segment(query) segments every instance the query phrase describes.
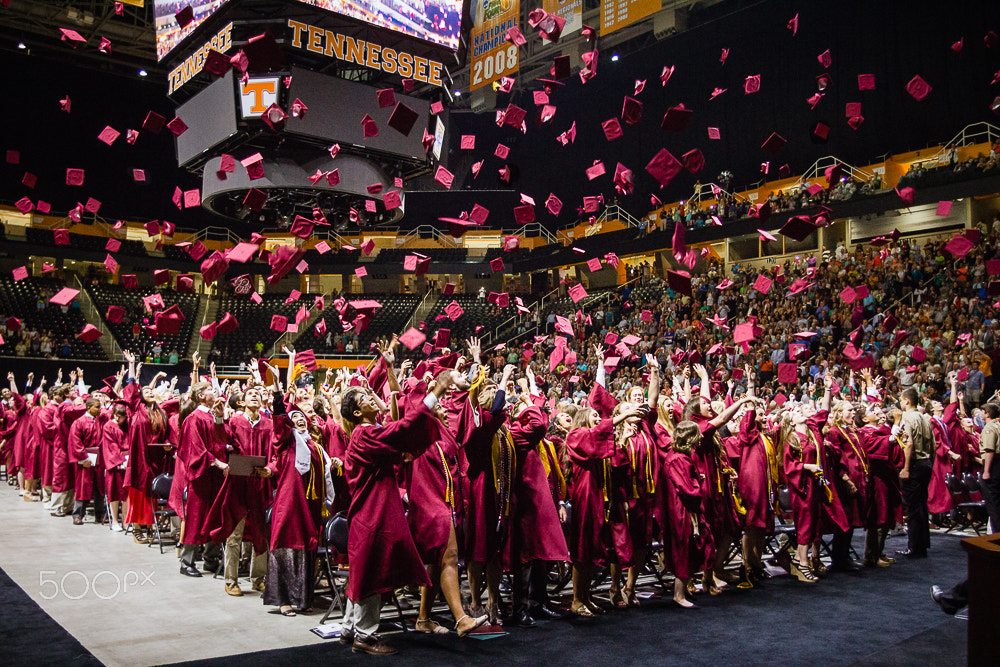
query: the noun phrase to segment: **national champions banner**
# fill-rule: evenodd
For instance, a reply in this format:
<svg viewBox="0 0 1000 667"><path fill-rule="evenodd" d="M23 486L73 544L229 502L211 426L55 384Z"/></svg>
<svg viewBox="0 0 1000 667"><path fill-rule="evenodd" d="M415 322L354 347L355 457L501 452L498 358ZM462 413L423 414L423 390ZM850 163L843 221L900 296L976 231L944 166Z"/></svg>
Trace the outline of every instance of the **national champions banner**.
<svg viewBox="0 0 1000 667"><path fill-rule="evenodd" d="M517 72L519 68L518 47L505 39L510 27L519 27L520 5L519 0L473 0L472 6L473 16L473 26L470 32L472 53L470 64L470 90L473 91Z"/></svg>

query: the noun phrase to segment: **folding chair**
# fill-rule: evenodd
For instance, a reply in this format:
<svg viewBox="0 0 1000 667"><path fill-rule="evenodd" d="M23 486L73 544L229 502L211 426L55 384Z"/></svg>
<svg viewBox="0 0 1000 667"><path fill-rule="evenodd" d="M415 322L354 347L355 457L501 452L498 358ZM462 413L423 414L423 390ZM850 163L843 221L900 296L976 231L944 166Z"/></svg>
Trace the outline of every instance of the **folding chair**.
<svg viewBox="0 0 1000 667"><path fill-rule="evenodd" d="M321 559L321 563L330 586L331 604L320 621L320 626L339 608L342 615L345 610L345 605L337 580L342 578L346 587L347 574L334 565L332 556L334 551L340 554L347 554L347 544L348 526L345 512L340 512L327 520L322 533L323 543L318 550L318 555Z"/></svg>
<svg viewBox="0 0 1000 667"><path fill-rule="evenodd" d="M173 476L165 472L155 477L151 485L152 497L154 504L154 520L153 525L161 555L164 551L164 541L160 526L161 521L166 519L168 524L171 517L177 516L175 511L167 506L173 480ZM167 540L176 546L177 540Z"/></svg>
<svg viewBox="0 0 1000 667"><path fill-rule="evenodd" d="M970 491L966 482L949 472L945 478L946 486L953 500L955 507L952 513L955 521L945 532L949 532L954 528L972 528L977 535L981 534L980 529L985 526L988 516L984 501L968 501ZM967 478L975 479L973 475L966 473Z"/></svg>

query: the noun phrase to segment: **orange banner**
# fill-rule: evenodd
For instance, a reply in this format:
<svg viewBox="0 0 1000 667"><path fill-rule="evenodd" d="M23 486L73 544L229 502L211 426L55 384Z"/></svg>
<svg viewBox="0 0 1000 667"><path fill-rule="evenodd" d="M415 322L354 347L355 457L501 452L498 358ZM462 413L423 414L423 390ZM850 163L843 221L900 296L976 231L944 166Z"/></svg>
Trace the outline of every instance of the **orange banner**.
<svg viewBox="0 0 1000 667"><path fill-rule="evenodd" d="M506 35L509 28L518 26L518 18L520 14L519 0L476 0L472 3L474 24L470 32L470 40L472 44L472 54L470 62L470 90L475 90L517 72L519 68L518 47L510 42L506 41Z"/></svg>
<svg viewBox="0 0 1000 667"><path fill-rule="evenodd" d="M562 36L566 36L582 29L583 0L543 0L542 7L544 11L562 17L566 22L561 34Z"/></svg>
<svg viewBox="0 0 1000 667"><path fill-rule="evenodd" d="M638 21L658 11L662 5L662 0L602 0L601 15L601 35L605 35Z"/></svg>

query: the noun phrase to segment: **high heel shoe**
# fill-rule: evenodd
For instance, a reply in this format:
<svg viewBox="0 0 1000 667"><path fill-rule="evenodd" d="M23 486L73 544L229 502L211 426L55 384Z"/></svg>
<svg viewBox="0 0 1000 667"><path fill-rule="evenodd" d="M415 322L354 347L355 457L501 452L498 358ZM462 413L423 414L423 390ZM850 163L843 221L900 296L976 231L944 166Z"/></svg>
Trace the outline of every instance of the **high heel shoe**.
<svg viewBox="0 0 1000 667"><path fill-rule="evenodd" d="M627 607L627 603L623 597L622 592L620 588L611 588L609 591L611 604L617 608L622 609Z"/></svg>
<svg viewBox="0 0 1000 667"><path fill-rule="evenodd" d="M793 559L791 565L791 573L800 581L807 583L815 583L819 580L809 565L802 564Z"/></svg>
<svg viewBox="0 0 1000 667"><path fill-rule="evenodd" d="M810 565L813 572L816 576L819 576L828 573L828 568L823 563L819 557L813 557L810 561Z"/></svg>
<svg viewBox="0 0 1000 667"><path fill-rule="evenodd" d="M623 588L623 593L626 603L628 607L639 607L640 603L637 597L634 589L627 586Z"/></svg>

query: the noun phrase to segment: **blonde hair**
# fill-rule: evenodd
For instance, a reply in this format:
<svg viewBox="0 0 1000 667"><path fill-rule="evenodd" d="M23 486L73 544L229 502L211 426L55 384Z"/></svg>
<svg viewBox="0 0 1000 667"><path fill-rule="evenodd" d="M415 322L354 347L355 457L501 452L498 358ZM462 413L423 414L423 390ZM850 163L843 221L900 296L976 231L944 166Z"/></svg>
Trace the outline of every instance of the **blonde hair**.
<svg viewBox="0 0 1000 667"><path fill-rule="evenodd" d="M657 406L657 423L662 426L672 438L676 425L672 402L670 398L666 396L662 396L658 399Z"/></svg>
<svg viewBox="0 0 1000 667"><path fill-rule="evenodd" d="M674 430L671 446L674 451L686 454L691 453L701 440L702 436L700 429L696 423L690 420L686 420L679 423Z"/></svg>

